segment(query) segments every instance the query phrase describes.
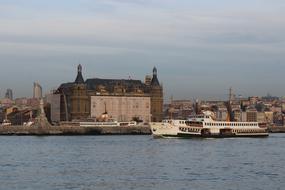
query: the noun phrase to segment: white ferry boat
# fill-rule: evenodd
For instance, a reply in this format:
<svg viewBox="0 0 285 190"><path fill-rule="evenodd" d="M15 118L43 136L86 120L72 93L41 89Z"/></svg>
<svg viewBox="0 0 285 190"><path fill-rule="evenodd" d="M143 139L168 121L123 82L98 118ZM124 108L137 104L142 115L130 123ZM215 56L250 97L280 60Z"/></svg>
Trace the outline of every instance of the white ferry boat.
<svg viewBox="0 0 285 190"><path fill-rule="evenodd" d="M223 137L221 138L228 137L265 137L269 135L266 128L261 128L257 122L232 122L216 121L213 113L209 111L205 111L203 115L193 117L188 120L165 120L162 122L150 123L151 130L154 137L162 137L167 138L176 137L180 138L199 137Z"/></svg>

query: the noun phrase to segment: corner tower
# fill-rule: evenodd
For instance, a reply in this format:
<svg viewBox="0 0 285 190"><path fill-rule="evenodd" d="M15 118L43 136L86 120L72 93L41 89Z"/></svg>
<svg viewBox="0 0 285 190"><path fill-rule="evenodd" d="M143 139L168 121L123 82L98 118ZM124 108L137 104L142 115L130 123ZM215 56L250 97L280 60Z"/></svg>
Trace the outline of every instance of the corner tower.
<svg viewBox="0 0 285 190"><path fill-rule="evenodd" d="M71 114L71 120L83 120L89 117L90 115L90 110L89 97L87 93L87 86L84 81L82 74L82 67L79 63L77 70L77 76L75 80L74 84L71 89L72 92L71 95L70 99L71 103L70 116Z"/></svg>
<svg viewBox="0 0 285 190"><path fill-rule="evenodd" d="M160 85L157 75L157 70L155 66L153 69L153 74L150 86L151 105L151 115L152 115L151 119L153 122L157 122L162 121L163 117L163 89L162 85Z"/></svg>

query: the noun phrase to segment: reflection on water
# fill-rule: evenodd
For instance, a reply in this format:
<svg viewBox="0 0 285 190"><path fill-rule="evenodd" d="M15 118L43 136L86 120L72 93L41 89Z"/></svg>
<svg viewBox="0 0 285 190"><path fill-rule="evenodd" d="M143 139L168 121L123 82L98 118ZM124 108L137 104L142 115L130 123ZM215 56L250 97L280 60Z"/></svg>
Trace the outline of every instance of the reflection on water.
<svg viewBox="0 0 285 190"><path fill-rule="evenodd" d="M0 156L0 189L117 189L162 189L196 189L200 190L211 189L282 189L285 185L285 134L274 134L267 138L199 139L188 140L174 139L154 139L150 136L93 136L49 137L0 137Z"/></svg>

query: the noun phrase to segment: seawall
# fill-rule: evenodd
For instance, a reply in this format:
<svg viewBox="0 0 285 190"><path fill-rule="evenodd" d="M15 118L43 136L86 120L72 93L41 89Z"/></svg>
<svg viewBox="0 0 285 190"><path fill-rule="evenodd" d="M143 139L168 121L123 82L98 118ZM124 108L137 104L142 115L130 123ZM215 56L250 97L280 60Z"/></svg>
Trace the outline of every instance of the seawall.
<svg viewBox="0 0 285 190"><path fill-rule="evenodd" d="M269 127L268 129L270 133L285 133L285 126L277 126L273 127Z"/></svg>
<svg viewBox="0 0 285 190"><path fill-rule="evenodd" d="M150 135L151 133L150 127L148 125L127 127L126 126L122 127L84 127L68 125L64 125L62 126L40 127L34 127L36 126L31 127L23 126L10 126L0 127L0 135L40 135L44 136L55 135Z"/></svg>

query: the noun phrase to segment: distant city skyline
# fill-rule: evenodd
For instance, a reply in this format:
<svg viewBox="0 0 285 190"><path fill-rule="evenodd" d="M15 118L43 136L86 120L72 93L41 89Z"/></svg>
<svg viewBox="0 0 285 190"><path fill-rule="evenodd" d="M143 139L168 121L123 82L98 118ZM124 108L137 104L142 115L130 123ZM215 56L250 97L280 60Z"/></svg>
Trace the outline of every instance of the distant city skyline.
<svg viewBox="0 0 285 190"><path fill-rule="evenodd" d="M0 0L0 94L3 98L7 89L12 89L14 97L33 97L33 82L37 80L43 88L44 93L59 86L63 82L75 81L77 64L82 63L84 78L101 78L138 79L144 81L145 75L151 74L153 66L157 67L159 80L163 83L166 101L173 95L175 99L189 99L193 98L210 99L227 99L228 88L233 87L234 93L246 96L264 96L268 93L280 97L285 95L285 90L282 76L285 70L285 40L284 36L285 26L285 1L278 0L272 1L259 0L245 1L223 0L217 1L203 0L199 1L191 0L174 1L170 0L143 1L139 0L110 0L98 1L80 0L76 1L68 0L57 1L17 0Z"/></svg>

